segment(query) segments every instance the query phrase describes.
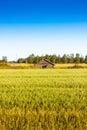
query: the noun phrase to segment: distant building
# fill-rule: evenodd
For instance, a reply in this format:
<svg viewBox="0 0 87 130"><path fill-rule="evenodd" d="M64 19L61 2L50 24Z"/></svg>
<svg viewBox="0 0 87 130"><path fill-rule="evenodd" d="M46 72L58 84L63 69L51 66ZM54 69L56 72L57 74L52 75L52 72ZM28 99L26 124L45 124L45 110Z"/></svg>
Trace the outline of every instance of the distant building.
<svg viewBox="0 0 87 130"><path fill-rule="evenodd" d="M54 68L54 63L51 62L46 59L43 59L43 60L36 64L35 63L35 67L48 68Z"/></svg>

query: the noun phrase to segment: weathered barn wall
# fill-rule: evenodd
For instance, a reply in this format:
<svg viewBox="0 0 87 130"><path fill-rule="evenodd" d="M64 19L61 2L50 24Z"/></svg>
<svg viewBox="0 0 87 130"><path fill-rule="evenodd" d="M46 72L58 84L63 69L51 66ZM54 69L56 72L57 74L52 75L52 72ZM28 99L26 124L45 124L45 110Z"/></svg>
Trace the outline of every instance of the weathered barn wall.
<svg viewBox="0 0 87 130"><path fill-rule="evenodd" d="M37 64L35 64L35 67L46 68L54 68L54 64L51 62L45 59L41 61Z"/></svg>

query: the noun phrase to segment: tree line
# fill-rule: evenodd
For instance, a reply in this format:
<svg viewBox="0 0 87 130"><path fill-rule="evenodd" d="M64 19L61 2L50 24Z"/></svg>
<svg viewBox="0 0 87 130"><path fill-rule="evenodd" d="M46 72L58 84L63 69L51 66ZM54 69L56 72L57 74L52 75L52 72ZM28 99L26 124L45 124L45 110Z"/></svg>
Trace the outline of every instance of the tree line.
<svg viewBox="0 0 87 130"><path fill-rule="evenodd" d="M1 58L0 63L7 63L8 61L7 60L7 56L2 56L2 60Z"/></svg>
<svg viewBox="0 0 87 130"><path fill-rule="evenodd" d="M59 64L57 63L62 64L73 63L77 64L82 63L86 63L87 65L87 54L85 57L81 56L78 52L75 56L72 52L72 54L68 55L70 54L64 54L63 56L52 54L54 55L49 55L47 54L43 56L44 55L40 56L37 55L36 57L34 54L29 55L27 58L20 58L16 61L12 61L10 62L21 63L26 63L35 64L44 59L46 59L54 63L55 63ZM2 56L2 60L0 60L0 63L8 63L7 56Z"/></svg>
<svg viewBox="0 0 87 130"><path fill-rule="evenodd" d="M64 64L71 63L79 64L80 63L87 63L87 55L84 57L79 55L81 54L77 53L76 55L72 54L68 55L69 54L64 54L63 56L57 55L53 54L55 55L49 55L47 54L43 56L36 56L33 54L30 55L26 58L19 58L17 61L17 63L26 63L35 64L42 60L42 59L46 59L54 63Z"/></svg>

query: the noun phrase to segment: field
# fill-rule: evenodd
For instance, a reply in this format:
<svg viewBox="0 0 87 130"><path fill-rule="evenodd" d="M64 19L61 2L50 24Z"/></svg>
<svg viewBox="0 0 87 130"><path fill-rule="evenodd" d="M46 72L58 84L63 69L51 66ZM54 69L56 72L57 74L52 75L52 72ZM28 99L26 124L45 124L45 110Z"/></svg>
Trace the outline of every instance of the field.
<svg viewBox="0 0 87 130"><path fill-rule="evenodd" d="M22 63L0 63L0 69L38 69L36 68L40 69L41 69L41 67L37 68L39 67L35 67L35 65L34 64ZM81 69L83 69L81 68L86 69L87 69L87 64L73 64L67 63L69 64L55 64L54 69L75 69L73 68L78 69L76 68Z"/></svg>
<svg viewBox="0 0 87 130"><path fill-rule="evenodd" d="M87 130L87 69L6 69L1 69L0 72L0 130Z"/></svg>

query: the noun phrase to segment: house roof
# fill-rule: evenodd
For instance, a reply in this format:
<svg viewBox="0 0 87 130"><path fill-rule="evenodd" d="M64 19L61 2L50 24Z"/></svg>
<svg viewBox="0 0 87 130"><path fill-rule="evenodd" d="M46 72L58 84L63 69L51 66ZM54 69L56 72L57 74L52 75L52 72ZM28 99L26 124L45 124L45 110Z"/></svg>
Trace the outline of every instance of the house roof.
<svg viewBox="0 0 87 130"><path fill-rule="evenodd" d="M46 59L43 60L47 62L50 64L54 65L55 64Z"/></svg>

